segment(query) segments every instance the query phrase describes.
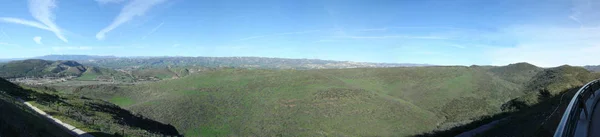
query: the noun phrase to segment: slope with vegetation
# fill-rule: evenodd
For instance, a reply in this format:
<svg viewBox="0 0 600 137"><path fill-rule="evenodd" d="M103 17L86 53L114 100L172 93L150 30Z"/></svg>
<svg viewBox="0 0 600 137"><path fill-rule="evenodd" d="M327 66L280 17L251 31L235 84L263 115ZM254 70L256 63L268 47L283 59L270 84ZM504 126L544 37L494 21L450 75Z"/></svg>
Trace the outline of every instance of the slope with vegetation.
<svg viewBox="0 0 600 137"><path fill-rule="evenodd" d="M492 135L497 136L552 136L561 118L563 113L573 96L582 85L600 77L600 73L590 72L584 68L568 66L564 65L559 67L546 69L538 74L529 82L526 90L527 94L510 101L502 106L504 108L515 112L510 120L504 121L498 126L483 134L483 136L488 136Z"/></svg>
<svg viewBox="0 0 600 137"><path fill-rule="evenodd" d="M138 114L134 114L115 105L104 101L59 93L52 88L46 87L33 87L23 88L13 84L3 79L0 79L2 95L2 108L13 108L13 110L7 111L2 111L3 120L0 122L4 122L11 126L16 126L17 131L22 132L31 132L19 128L19 122L9 119L3 119L7 116L18 117L22 115L12 115L3 113L19 113L15 106L21 106L21 109L25 108L22 103L11 103L8 98L21 98L44 111L48 114L87 132L95 136L128 136L175 135L179 134L176 129L172 126L158 122L144 117ZM34 117L24 121L31 121L31 123L43 123L34 127L46 126L40 128L40 134L34 134L30 136L47 136L41 133L49 132L57 136L69 136L61 133L62 129L58 129L54 126L48 126L49 121L42 117L38 117L33 114L23 114L23 116L32 117L27 115L34 115ZM29 110L28 113L38 113ZM15 128L6 128L9 129L15 129ZM9 133L12 135L16 133Z"/></svg>
<svg viewBox="0 0 600 137"><path fill-rule="evenodd" d="M96 67L87 67L88 69L77 78L77 80L90 81L105 81L126 82L133 82L134 78L129 74L125 72L118 71L111 69Z"/></svg>
<svg viewBox="0 0 600 137"><path fill-rule="evenodd" d="M10 95L19 92L21 92L21 88L5 80L0 78L0 136L14 137L25 136L32 136L59 137L70 136L70 133L64 130L59 126L52 123L46 119L41 115L30 109L24 104L19 101L14 97Z"/></svg>
<svg viewBox="0 0 600 137"><path fill-rule="evenodd" d="M54 76L78 76L82 73L86 71L86 68L82 65L76 62L72 61L50 61L34 59L29 59L31 60L14 61L4 64L0 68L0 77L6 78L27 77L33 77Z"/></svg>
<svg viewBox="0 0 600 137"><path fill-rule="evenodd" d="M139 112L159 121L172 124L180 131L192 136L199 135L211 136L215 135L260 136L294 135L307 136L345 136L349 135L368 136L405 136L428 132L435 129L442 130L466 124L480 118L508 111L506 102L529 95L534 84L527 84L541 78L545 72L556 69L544 69L525 63L519 63L501 67L479 66L464 67L460 66L405 68L367 68L345 69L303 70L272 70L226 69L206 71L178 79L161 81L155 83L130 86L98 85L78 88L76 94L109 100L131 110ZM570 73L570 67L556 75L593 78L592 73ZM544 87L554 87L548 84Z"/></svg>

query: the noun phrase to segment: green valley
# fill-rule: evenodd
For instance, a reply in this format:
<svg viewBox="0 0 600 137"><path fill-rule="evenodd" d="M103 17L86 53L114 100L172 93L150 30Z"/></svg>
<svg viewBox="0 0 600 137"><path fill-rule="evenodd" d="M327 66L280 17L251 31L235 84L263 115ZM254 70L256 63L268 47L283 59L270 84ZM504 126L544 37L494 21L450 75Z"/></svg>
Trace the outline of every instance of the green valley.
<svg viewBox="0 0 600 137"><path fill-rule="evenodd" d="M554 98L571 92L566 92L591 80L600 78L600 73L591 72L581 67L563 66L552 68L542 68L526 63L518 63L505 66L442 66L375 68L317 69L304 70L280 69L233 68L229 67L215 68L197 66L155 67L142 67L123 69L115 69L80 65L83 71L64 81L40 84L22 83L25 88L18 94L32 101L31 103L45 111L84 130L115 135L121 127L128 131L120 134L142 135L144 130L155 133L166 134L182 134L186 136L414 136L426 135L441 136L456 135L486 121L513 116L512 122L520 118L529 118L532 113L548 113L543 107L557 107L552 102ZM128 127L119 122L119 118L144 119L166 127L172 125L168 131L162 131L156 128ZM44 66L44 70L55 65L49 61L27 60L30 62L11 62L4 65L35 69L22 73L27 75L42 72L47 74L62 74L38 71L32 65ZM546 135L546 131L532 130L524 134ZM506 130L500 126L489 131L496 132ZM73 113L74 108L83 111Z"/></svg>
<svg viewBox="0 0 600 137"><path fill-rule="evenodd" d="M139 112L159 121L172 124L183 133L195 136L199 133L212 133L220 135L244 136L248 135L267 136L283 135L320 136L345 136L349 135L368 136L406 136L429 132L433 130L444 130L469 123L484 117L509 111L510 102L525 100L527 105L532 105L542 101L528 99L530 95L537 97L537 89L548 88L556 95L562 90L580 85L587 80L600 78L598 74L590 72L582 68L566 66L556 68L544 69L525 63L518 63L503 67L477 66L464 67L460 66L391 68L324 69L320 70L270 70L224 69L213 70L176 79L132 86L82 87L78 89L76 94L109 100L133 111ZM562 77L548 80L547 75L555 75ZM568 79L578 79L573 82Z"/></svg>

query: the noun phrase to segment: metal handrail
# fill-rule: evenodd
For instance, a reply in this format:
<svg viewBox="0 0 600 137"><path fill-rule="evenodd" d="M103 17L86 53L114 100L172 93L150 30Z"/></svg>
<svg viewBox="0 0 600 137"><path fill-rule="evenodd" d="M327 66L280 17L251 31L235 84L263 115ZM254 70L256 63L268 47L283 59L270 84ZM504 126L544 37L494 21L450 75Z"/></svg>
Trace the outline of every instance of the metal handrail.
<svg viewBox="0 0 600 137"><path fill-rule="evenodd" d="M569 137L574 136L575 131L577 128L578 119L579 121L580 117L582 109L586 118L584 119L589 119L591 116L590 112L587 108L585 104L590 97L595 97L594 92L600 88L600 79L597 79L586 84L578 90L566 109L560 122L555 132L554 137Z"/></svg>

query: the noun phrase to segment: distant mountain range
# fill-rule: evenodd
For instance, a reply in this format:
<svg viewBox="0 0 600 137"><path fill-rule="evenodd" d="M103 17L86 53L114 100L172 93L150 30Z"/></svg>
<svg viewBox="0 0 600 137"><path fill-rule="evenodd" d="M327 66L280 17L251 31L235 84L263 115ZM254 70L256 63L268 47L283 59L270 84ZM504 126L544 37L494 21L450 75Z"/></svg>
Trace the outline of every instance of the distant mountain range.
<svg viewBox="0 0 600 137"><path fill-rule="evenodd" d="M395 63L374 63L362 62L340 61L313 59L294 59L278 58L256 57L126 57L104 56L78 55L45 55L47 56L34 57L30 59L57 60L71 60L79 62L86 65L110 68L132 68L147 67L154 68L190 66L213 67L255 68L272 69L325 69L348 68L367 68L390 67L406 67L429 66L433 66L428 64ZM3 59L5 60L0 60L5 62L13 60L23 60L21 59Z"/></svg>
<svg viewBox="0 0 600 137"><path fill-rule="evenodd" d="M600 72L600 65L588 65L583 67L586 68L588 70L595 72Z"/></svg>

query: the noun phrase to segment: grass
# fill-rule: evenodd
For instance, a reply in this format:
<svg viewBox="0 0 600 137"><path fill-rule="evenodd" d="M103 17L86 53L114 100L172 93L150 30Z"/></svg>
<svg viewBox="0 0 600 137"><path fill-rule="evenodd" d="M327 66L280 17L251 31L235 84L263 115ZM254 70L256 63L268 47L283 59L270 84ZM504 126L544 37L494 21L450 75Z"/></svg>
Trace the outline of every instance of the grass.
<svg viewBox="0 0 600 137"><path fill-rule="evenodd" d="M22 98L52 116L85 131L89 132L93 135L98 136L147 136L154 135L158 136L169 135L179 135L178 131L172 126L149 119L138 114L134 114L115 105L105 101L66 94L58 92L55 89L42 86L35 86L23 87L15 85L0 78L0 91L8 91L7 94L14 97ZM123 102L127 102L126 98L119 101Z"/></svg>
<svg viewBox="0 0 600 137"><path fill-rule="evenodd" d="M576 67L565 66L556 68L544 69L523 63L497 67L487 66L483 67L477 66L466 67L460 66L404 68L367 68L345 69L301 70L224 69L212 70L186 76L178 79L164 80L153 83L117 86L105 85L80 87L76 93L81 95L109 100L133 111L138 112L158 121L171 124L187 136L410 136L437 130L445 130L475 122L467 127L473 127L488 120L503 116L512 102L531 101L531 106L544 100L533 100L541 89L548 89L553 93L559 94L563 89L577 86L584 81L596 78L598 75Z"/></svg>
<svg viewBox="0 0 600 137"><path fill-rule="evenodd" d="M112 97L110 101L110 102L120 106L128 106L135 103L134 102L134 101L126 97Z"/></svg>
<svg viewBox="0 0 600 137"><path fill-rule="evenodd" d="M79 77L78 76L77 80L82 80L86 81L87 79L87 81L96 80L96 79L99 75L92 73L84 73Z"/></svg>
<svg viewBox="0 0 600 137"><path fill-rule="evenodd" d="M58 126L45 119L44 117L38 114L32 110L26 107L25 104L18 102L15 98L2 93L0 93L0 109L3 111L0 111L0 136L43 136L52 137L71 136L70 134L62 129Z"/></svg>
<svg viewBox="0 0 600 137"><path fill-rule="evenodd" d="M525 85L512 82L486 68L472 67L421 67L419 68L384 68L352 69L299 70L262 70L228 69L203 72L178 79L161 81L153 83L119 87L118 92L101 92L97 90L89 91L82 89L80 94L109 99L126 97L136 102L124 106L128 109L139 112L159 121L172 124L179 130L189 136L202 135L212 133L228 136L344 136L409 136L472 121L480 117L500 113L501 105L505 102L525 94L522 90ZM108 93L101 96L97 93Z"/></svg>

